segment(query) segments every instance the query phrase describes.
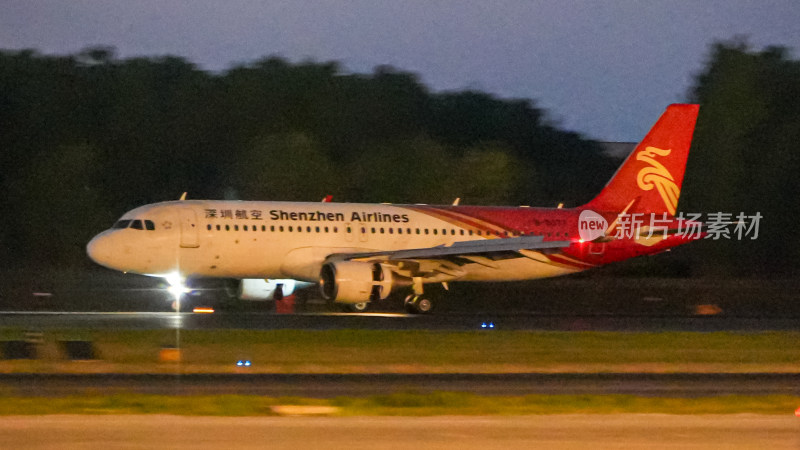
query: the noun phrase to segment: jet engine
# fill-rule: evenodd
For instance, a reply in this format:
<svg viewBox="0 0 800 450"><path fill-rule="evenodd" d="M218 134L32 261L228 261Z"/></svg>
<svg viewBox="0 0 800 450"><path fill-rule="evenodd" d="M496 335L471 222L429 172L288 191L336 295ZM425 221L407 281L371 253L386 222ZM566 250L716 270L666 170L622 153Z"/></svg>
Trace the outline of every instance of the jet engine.
<svg viewBox="0 0 800 450"><path fill-rule="evenodd" d="M262 279L241 279L238 290L238 298L242 300L256 301L279 300L293 293L296 287L296 281L292 279L272 279L268 280Z"/></svg>
<svg viewBox="0 0 800 450"><path fill-rule="evenodd" d="M322 266L320 274L320 288L322 296L327 300L339 303L353 304L384 299L389 296L392 290L397 287L410 284L410 280L395 275L389 266L376 263L351 261L330 262Z"/></svg>

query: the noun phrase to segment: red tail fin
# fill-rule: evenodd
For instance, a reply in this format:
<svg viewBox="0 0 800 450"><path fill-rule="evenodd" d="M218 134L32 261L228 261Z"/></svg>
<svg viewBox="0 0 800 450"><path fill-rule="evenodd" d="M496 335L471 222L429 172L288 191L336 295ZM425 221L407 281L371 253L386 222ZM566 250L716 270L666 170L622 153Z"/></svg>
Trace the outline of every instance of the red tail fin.
<svg viewBox="0 0 800 450"><path fill-rule="evenodd" d="M584 206L593 210L619 213L627 209L627 213L659 213L666 212L670 215L675 215L686 164L699 108L699 105L687 104L674 104L669 106L647 135L638 145L597 197Z"/></svg>

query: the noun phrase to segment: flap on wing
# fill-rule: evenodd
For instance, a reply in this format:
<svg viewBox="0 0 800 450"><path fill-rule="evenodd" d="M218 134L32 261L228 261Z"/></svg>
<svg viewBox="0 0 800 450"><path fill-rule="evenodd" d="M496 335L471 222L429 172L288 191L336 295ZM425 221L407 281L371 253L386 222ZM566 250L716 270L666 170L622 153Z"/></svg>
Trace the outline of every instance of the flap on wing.
<svg viewBox="0 0 800 450"><path fill-rule="evenodd" d="M420 259L432 259L453 256L478 255L497 252L556 248L568 247L571 241L544 241L544 236L522 236L514 238L488 239L456 242L449 246L442 246L412 249L358 254L335 255L343 259L353 259L381 257L388 261L397 260Z"/></svg>

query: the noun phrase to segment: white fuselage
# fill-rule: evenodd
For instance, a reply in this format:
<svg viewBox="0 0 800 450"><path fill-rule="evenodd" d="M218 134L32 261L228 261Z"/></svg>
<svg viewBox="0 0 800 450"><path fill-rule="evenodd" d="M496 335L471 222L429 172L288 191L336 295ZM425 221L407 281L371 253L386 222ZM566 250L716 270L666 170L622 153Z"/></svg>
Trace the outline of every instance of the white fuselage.
<svg viewBox="0 0 800 450"><path fill-rule="evenodd" d="M323 262L332 255L447 246L457 242L495 238L482 227L467 225L427 214L415 206L374 204L278 202L194 200L157 203L136 208L123 215L119 221L149 221L151 226L112 228L96 236L86 248L90 257L101 265L121 271L156 276L179 275L183 277L273 278L287 278L316 282ZM470 270L464 272L463 280L513 280L553 276L574 272L573 268L544 263L536 258L517 258L483 264L469 263Z"/></svg>

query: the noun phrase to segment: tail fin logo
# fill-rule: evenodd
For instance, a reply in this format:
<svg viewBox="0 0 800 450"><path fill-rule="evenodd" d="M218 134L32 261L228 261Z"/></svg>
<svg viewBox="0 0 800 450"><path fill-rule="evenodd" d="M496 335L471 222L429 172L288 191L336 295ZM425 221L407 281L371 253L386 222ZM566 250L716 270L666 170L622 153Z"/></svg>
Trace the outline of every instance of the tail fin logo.
<svg viewBox="0 0 800 450"><path fill-rule="evenodd" d="M637 176L637 182L638 186L641 190L648 191L656 187L664 203L666 208L670 215L674 215L676 211L680 191L668 169L656 160L656 156L661 157L665 157L670 154L671 149L662 149L648 146L646 149L637 153L636 159L651 165L640 170Z"/></svg>

